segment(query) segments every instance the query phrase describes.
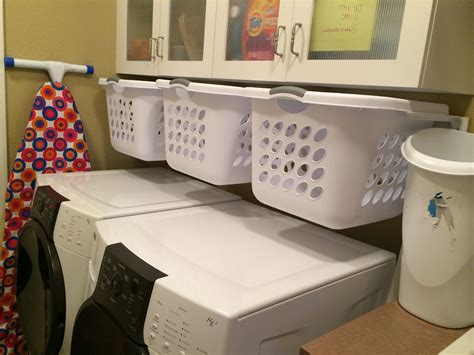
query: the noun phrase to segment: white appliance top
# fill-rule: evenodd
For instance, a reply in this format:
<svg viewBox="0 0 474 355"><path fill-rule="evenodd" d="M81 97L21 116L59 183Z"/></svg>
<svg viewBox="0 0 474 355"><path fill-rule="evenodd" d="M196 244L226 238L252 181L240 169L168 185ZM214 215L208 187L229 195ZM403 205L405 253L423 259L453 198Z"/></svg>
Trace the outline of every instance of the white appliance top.
<svg viewBox="0 0 474 355"><path fill-rule="evenodd" d="M147 168L145 169L119 170L111 170L87 172L39 175L38 180L38 186L49 185L56 191L77 205L90 207L99 214L98 218L111 218L129 215L174 209L222 202L239 200L240 197L185 176L162 168Z"/></svg>
<svg viewBox="0 0 474 355"><path fill-rule="evenodd" d="M243 201L234 202L103 221L97 222L96 227L100 236L98 253L95 267L98 272L105 245L121 242L139 257L168 275L155 282L186 299L230 318L241 317L284 300L394 259L394 254L342 236L330 231Z"/></svg>

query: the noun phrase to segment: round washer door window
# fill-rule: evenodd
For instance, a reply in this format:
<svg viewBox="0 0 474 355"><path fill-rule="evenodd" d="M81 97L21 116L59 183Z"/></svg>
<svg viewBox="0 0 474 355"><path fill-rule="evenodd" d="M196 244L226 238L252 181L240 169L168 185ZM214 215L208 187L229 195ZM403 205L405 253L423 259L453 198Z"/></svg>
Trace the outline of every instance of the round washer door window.
<svg viewBox="0 0 474 355"><path fill-rule="evenodd" d="M66 312L64 280L58 255L51 236L50 238L38 222L31 220L24 227L20 235L18 248L17 263L17 298L20 320L29 351L33 354L58 354L61 347L64 335L65 317Z"/></svg>

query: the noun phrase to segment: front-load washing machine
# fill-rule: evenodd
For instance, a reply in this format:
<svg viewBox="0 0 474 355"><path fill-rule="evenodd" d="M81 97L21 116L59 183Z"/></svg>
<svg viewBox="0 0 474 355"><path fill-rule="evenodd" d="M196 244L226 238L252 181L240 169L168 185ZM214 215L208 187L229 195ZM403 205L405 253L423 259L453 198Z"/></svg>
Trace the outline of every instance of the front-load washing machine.
<svg viewBox="0 0 474 355"><path fill-rule="evenodd" d="M94 252L94 223L98 220L115 218L124 216L163 211L236 200L241 198L185 176L160 168L150 169L120 170L44 175L38 177L38 186L31 212L32 219L23 227L19 243L17 272L18 276L17 289L18 307L26 341L32 354L69 354L73 324L77 311L85 297L86 283L90 259Z"/></svg>
<svg viewBox="0 0 474 355"><path fill-rule="evenodd" d="M395 255L324 229L243 201L123 218L116 221L97 221L98 246L93 268L100 270L97 284L91 297L84 302L75 319L71 355L95 354L210 355L279 355L298 354L300 345L382 304L387 296L395 265Z"/></svg>

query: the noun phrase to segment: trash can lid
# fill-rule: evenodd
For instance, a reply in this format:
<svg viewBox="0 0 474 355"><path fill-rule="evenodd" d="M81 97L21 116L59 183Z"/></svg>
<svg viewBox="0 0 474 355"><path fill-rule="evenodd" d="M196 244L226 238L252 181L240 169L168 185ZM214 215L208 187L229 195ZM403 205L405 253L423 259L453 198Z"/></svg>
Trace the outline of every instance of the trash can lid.
<svg viewBox="0 0 474 355"><path fill-rule="evenodd" d="M401 148L403 155L408 162L420 168L442 174L474 176L474 134L450 129L436 128L423 130L418 132L408 138Z"/></svg>

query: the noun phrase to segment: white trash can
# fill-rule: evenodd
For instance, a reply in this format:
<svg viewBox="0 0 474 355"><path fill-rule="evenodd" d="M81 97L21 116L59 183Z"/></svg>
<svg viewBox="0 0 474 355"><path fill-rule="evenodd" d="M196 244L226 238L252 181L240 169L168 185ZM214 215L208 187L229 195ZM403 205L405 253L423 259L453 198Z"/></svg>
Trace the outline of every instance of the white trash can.
<svg viewBox="0 0 474 355"><path fill-rule="evenodd" d="M474 134L448 129L433 128L421 131L408 138L402 147L402 153L409 163L403 214L403 245L399 299L400 304L409 312L429 322L448 328L459 328L473 325L474 319Z"/></svg>

